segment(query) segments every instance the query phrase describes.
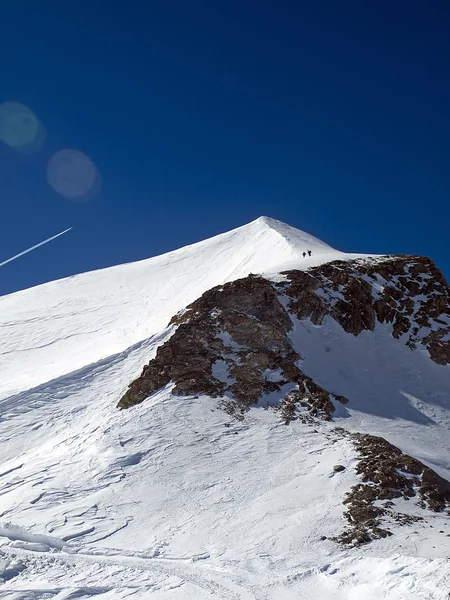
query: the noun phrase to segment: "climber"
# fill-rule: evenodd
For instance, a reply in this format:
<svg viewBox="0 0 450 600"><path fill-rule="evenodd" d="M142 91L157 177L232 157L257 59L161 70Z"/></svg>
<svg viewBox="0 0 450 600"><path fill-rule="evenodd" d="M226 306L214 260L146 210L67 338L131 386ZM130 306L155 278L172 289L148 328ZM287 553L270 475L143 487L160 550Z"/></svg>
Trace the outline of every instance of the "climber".
<svg viewBox="0 0 450 600"><path fill-rule="evenodd" d="M303 252L303 256L305 259L306 255L306 252Z"/></svg>
<svg viewBox="0 0 450 600"><path fill-rule="evenodd" d="M308 255L311 256L312 254L311 250L308 250Z"/></svg>

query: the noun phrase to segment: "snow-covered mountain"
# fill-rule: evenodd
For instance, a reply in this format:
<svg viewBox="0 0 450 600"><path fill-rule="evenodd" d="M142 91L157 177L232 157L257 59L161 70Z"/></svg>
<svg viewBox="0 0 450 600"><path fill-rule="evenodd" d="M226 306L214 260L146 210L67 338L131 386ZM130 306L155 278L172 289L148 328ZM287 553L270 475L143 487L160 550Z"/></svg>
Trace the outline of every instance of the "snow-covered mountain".
<svg viewBox="0 0 450 600"><path fill-rule="evenodd" d="M307 234L265 216L252 223L216 237L151 259L74 276L0 298L0 325L7 333L2 339L3 358L0 365L0 394L12 394L60 376L121 351L153 335L165 327L172 316L213 286L243 277L250 273L273 272L301 265L307 267L346 256ZM313 255L303 260L302 252L312 249Z"/></svg>
<svg viewBox="0 0 450 600"><path fill-rule="evenodd" d="M0 298L0 464L0 597L19 599L117 598L336 599L445 599L450 591L450 486L450 297L448 284L429 258L343 254L306 233L264 216L244 227L155 258L71 277Z"/></svg>

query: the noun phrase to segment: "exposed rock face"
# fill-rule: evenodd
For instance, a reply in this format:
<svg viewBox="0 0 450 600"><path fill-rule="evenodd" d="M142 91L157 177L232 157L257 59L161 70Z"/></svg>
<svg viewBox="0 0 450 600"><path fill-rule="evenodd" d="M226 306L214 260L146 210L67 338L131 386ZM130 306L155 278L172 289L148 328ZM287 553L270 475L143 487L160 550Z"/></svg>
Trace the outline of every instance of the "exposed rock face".
<svg viewBox="0 0 450 600"><path fill-rule="evenodd" d="M278 286L290 299L289 311L299 319L310 317L314 324L320 324L326 315L333 317L349 334L358 335L364 330L373 330L377 321L381 323L392 323L392 335L397 339L402 338L411 349L421 345L427 348L432 360L441 365L450 364L450 289L445 279L432 260L425 257L400 255L376 260L335 261L310 269L306 272L294 270L284 273L289 281Z"/></svg>
<svg viewBox="0 0 450 600"><path fill-rule="evenodd" d="M284 420L288 423L303 413L329 419L334 410L333 399L346 403L346 398L331 395L301 372L297 365L300 358L289 343L288 334L292 327L292 321L280 302L273 285L261 277L251 276L208 291L184 311L172 319L172 324L178 326L171 338L157 350L156 358L145 366L140 377L133 382L118 404L119 408L126 408L142 401L152 393L171 382L175 383L173 394L205 394L214 397L225 396L222 407L231 414L239 415L270 392L279 392L290 383L292 389L281 406Z"/></svg>
<svg viewBox="0 0 450 600"><path fill-rule="evenodd" d="M343 543L365 544L375 538L390 536L390 530L384 527L383 520L392 520L403 524L421 520L420 516L402 514L392 510L394 506L393 500L398 498L413 499L421 507L437 512L450 508L450 483L441 477L431 469L416 459L404 453L381 437L362 434L350 434L339 428L339 434L349 436L361 457L356 469L364 482L354 486L344 501L347 507L345 515L350 526L337 540Z"/></svg>
<svg viewBox="0 0 450 600"><path fill-rule="evenodd" d="M278 407L280 411L283 421L287 424L299 418L304 422L309 422L316 418L323 420L330 421L335 410L334 400L344 405L348 403L348 399L343 396L330 393L320 386L315 383L312 379L303 373L301 373L297 380L297 388L289 392L281 401Z"/></svg>
<svg viewBox="0 0 450 600"><path fill-rule="evenodd" d="M211 289L171 320L171 324L178 326L171 338L158 349L156 358L144 367L140 377L133 382L118 404L119 408L126 408L142 401L152 393L172 382L174 394L205 394L215 397L226 397L223 406L228 412L239 415L270 392L281 392L284 387L291 383L291 390L286 389L279 407L286 424L296 418L317 417L330 420L334 409L334 401L345 403L346 399L325 391L299 369L300 357L290 345L288 334L292 327L291 315L301 320L309 317L316 324L321 324L326 315L332 316L347 332L357 336L364 330L373 330L377 322L392 324L392 335L413 349L420 345L427 348L432 360L441 365L450 364L450 289L443 276L430 259L416 256L395 256L373 260L334 261L305 271L294 270L284 273L286 280L276 285L261 277L252 276ZM281 295L289 298L288 313L280 301Z"/></svg>

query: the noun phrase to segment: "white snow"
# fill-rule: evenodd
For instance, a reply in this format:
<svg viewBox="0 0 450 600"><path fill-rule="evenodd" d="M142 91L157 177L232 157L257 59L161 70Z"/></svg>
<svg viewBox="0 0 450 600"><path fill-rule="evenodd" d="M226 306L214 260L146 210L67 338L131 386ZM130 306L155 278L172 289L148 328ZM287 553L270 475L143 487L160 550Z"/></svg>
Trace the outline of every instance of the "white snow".
<svg viewBox="0 0 450 600"><path fill-rule="evenodd" d="M262 217L250 224L187 247L151 259L78 275L6 296L0 298L0 397L28 389L122 351L156 333L166 326L171 317L211 287L254 273L273 272L294 267L304 268L330 260L355 257L335 250L313 237L267 217ZM312 250L312 257L302 258L302 252L308 249Z"/></svg>
<svg viewBox="0 0 450 600"><path fill-rule="evenodd" d="M170 317L209 288L249 273L272 273L289 268L303 268L329 260L350 258L302 232L263 217L245 227L153 259L74 277L0 298L1 339L0 394L0 597L12 600L100 598L264 600L366 600L445 600L450 589L450 529L446 515L437 514L411 527L397 527L395 535L358 549L343 549L327 538L340 533L344 526L342 497L359 480L354 468L357 458L351 444L330 434L334 425L382 435L449 477L450 369L433 364L424 352L408 350L382 326L355 339L329 319L320 328L308 322L297 323L291 338L303 357L302 368L333 393L349 396L351 403L339 409L337 422L312 428L297 421L284 426L272 409L252 408L244 422L234 422L208 397L175 397L168 386L134 408L119 412L115 407L119 397L174 329L166 328ZM346 470L335 474L333 464L344 464ZM313 252L311 259L301 256L309 247Z"/></svg>
<svg viewBox="0 0 450 600"><path fill-rule="evenodd" d="M309 319L301 322L295 320L295 329L291 335L293 345L302 353L304 359L298 366L321 386L333 393L347 397L350 402L346 407L338 406L338 413L341 417L345 428L385 437L404 451L427 463L444 477L450 480L450 371L450 367L438 365L430 359L427 352L422 350L412 351L400 341L391 337L392 326L378 323L373 332L364 331L357 337L347 334L334 319L326 317L322 327L315 326Z"/></svg>

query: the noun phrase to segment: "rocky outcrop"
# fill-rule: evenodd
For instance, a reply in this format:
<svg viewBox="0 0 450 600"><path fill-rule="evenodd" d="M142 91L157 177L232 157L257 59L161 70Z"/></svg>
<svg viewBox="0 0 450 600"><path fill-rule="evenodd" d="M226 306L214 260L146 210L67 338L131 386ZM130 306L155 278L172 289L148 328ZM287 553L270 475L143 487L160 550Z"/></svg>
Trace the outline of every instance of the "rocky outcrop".
<svg viewBox="0 0 450 600"><path fill-rule="evenodd" d="M292 321L280 302L274 286L268 281L260 277L249 277L214 288L204 294L186 309L172 319L171 324L177 327L172 336L157 351L156 357L144 367L140 376L131 385L118 404L118 408L125 408L141 402L152 393L170 383L174 384L172 392L177 395L202 394L222 398L222 407L230 414L240 416L253 404L275 392L275 404L282 400L281 408L285 423L304 415L330 419L334 409L333 401L346 402L345 398L331 394L316 384L300 370L298 363L301 358L291 346L288 335L292 327Z"/></svg>
<svg viewBox="0 0 450 600"><path fill-rule="evenodd" d="M356 471L361 477L362 482L354 486L344 501L346 508L345 516L350 526L337 540L342 543L360 544L369 542L373 539L391 535L391 531L384 525L390 521L403 524L421 520L421 516L396 512L394 500L400 498L415 501L418 507L436 512L450 509L450 483L418 460L406 454L383 438L364 434L350 434L339 427L335 431L339 435L348 437L353 443L361 459L356 466Z"/></svg>
<svg viewBox="0 0 450 600"><path fill-rule="evenodd" d="M327 421L332 420L332 416L335 410L335 401L345 405L349 400L343 396L330 393L317 384L309 377L302 373L296 381L297 388L289 392L281 401L277 407L285 424L289 424L293 420L299 419L304 422L310 422L317 418Z"/></svg>
<svg viewBox="0 0 450 600"><path fill-rule="evenodd" d="M364 330L373 330L376 322L392 324L392 335L397 339L401 338L412 350L421 345L427 349L433 361L441 365L450 364L450 289L445 279L432 260L425 257L400 255L374 260L335 261L310 269L306 272L295 270L284 272L287 280L278 284L278 288L289 297L289 311L301 320L309 317L316 324L321 324L326 315L331 315L347 332L357 336Z"/></svg>
<svg viewBox="0 0 450 600"><path fill-rule="evenodd" d="M431 259L415 256L395 256L369 260L334 261L305 271L293 270L283 273L285 280L275 284L261 277L252 275L210 290L172 319L171 324L176 328L171 338L158 349L156 356L133 382L118 404L119 408L126 408L142 401L152 393L172 382L174 394L202 394L224 398L222 406L229 413L241 415L252 405L274 392L279 394L279 407L283 419L287 424L294 419L316 417L331 420L335 402L345 403L346 399L324 390L302 372L299 366L301 358L291 346L288 335L293 326L291 316L301 320L308 318L320 325L328 314L348 332L356 336L365 330L373 330L377 322L391 324L393 337L402 340L411 350L421 346L427 349L432 360L441 365L450 364L450 287ZM287 297L287 311L280 300Z"/></svg>

